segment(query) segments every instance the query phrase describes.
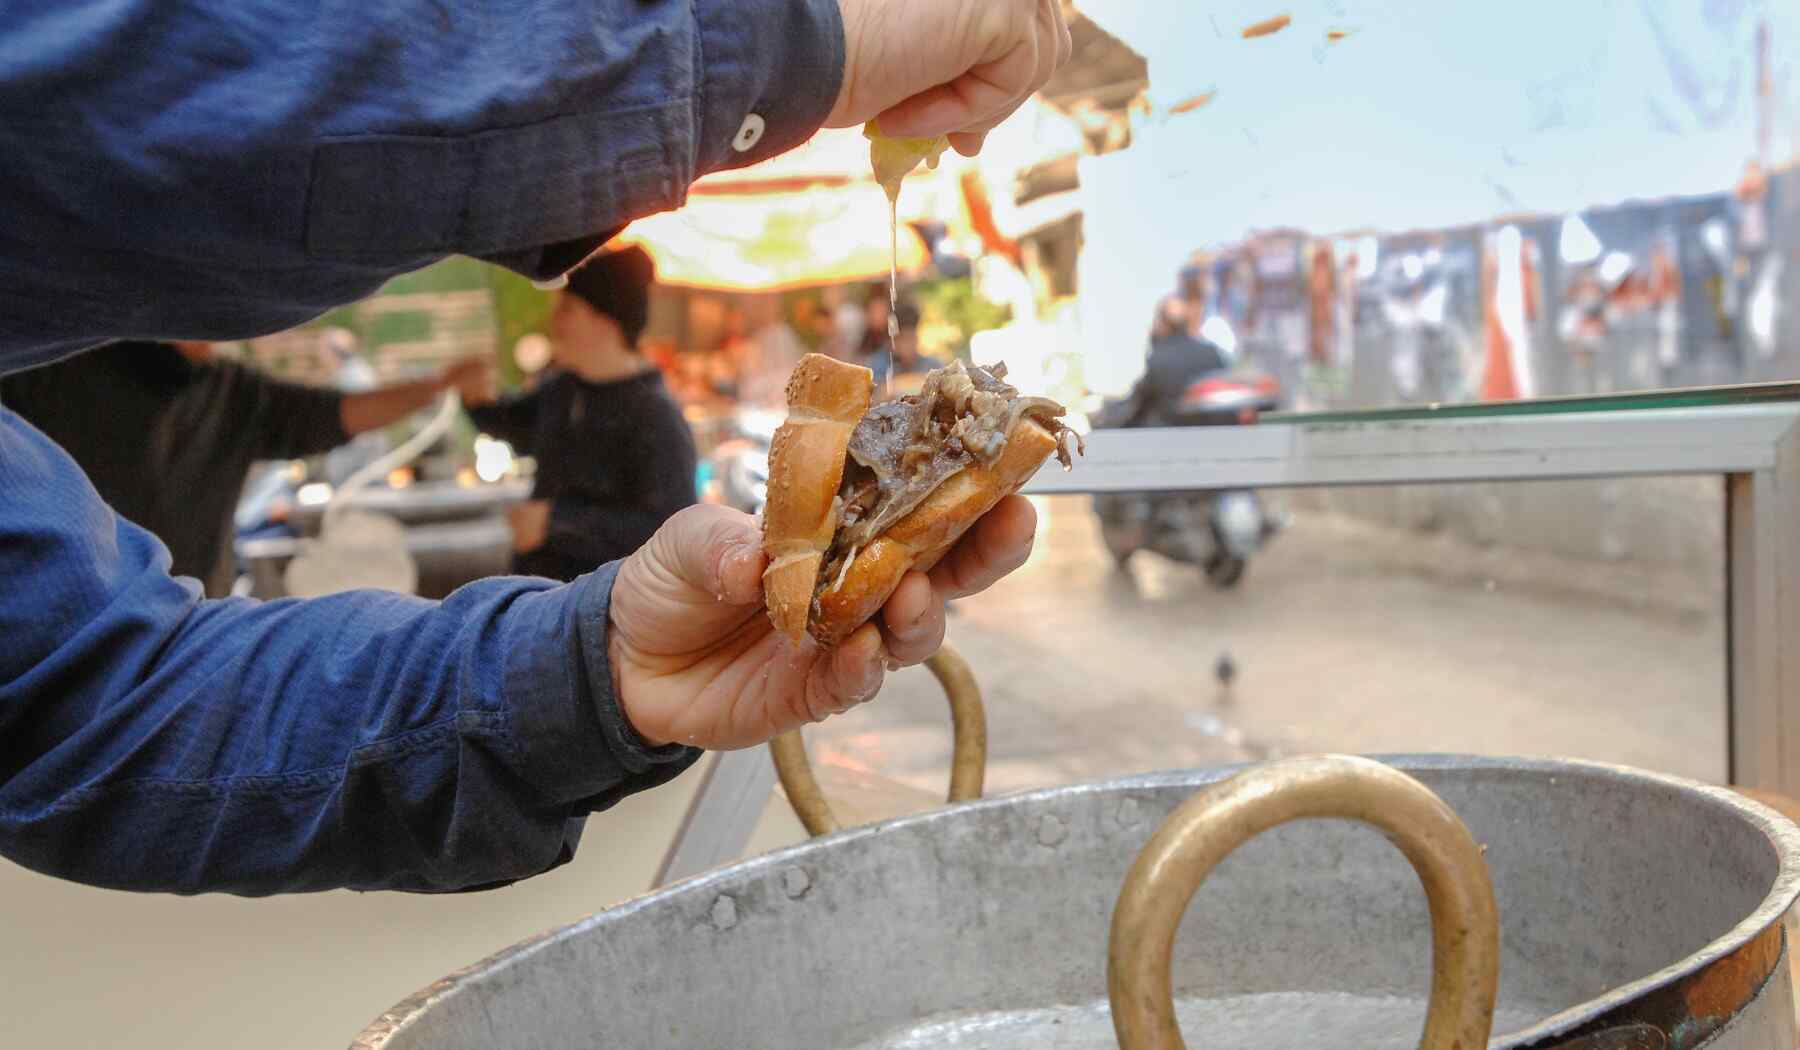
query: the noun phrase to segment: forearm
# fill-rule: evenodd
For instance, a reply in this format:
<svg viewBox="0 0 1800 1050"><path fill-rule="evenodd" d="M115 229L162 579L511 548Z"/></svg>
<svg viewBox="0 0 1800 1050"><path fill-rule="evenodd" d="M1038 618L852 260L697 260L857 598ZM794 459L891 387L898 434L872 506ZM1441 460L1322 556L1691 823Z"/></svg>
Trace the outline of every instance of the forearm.
<svg viewBox="0 0 1800 1050"><path fill-rule="evenodd" d="M389 385L378 389L344 396L339 407L341 424L346 434L351 437L387 426L430 404L446 388L440 378Z"/></svg>
<svg viewBox="0 0 1800 1050"><path fill-rule="evenodd" d="M828 115L842 79L844 44L836 0L538 0L500 10L482 0L397 0L383 4L245 5L219 0L65 0L57 4L0 4L0 183L9 221L0 224L0 371L40 363L59 349L126 336L233 339L287 328L375 290L386 280L456 252L486 258L534 277L553 277L632 218L679 206L691 181L710 170L765 159L806 139ZM766 129L752 148L737 149L733 141L752 112Z"/></svg>
<svg viewBox="0 0 1800 1050"><path fill-rule="evenodd" d="M260 894L333 888L444 890L478 887L530 876L569 859L583 815L678 773L696 757L691 748L646 749L626 721L614 696L605 643L611 568L563 587L518 578L481 581L438 603L373 591L305 601L206 601L167 574L167 555L153 537L113 515L56 448L0 409L0 580L0 719L0 853L25 866L65 878L123 889Z"/></svg>

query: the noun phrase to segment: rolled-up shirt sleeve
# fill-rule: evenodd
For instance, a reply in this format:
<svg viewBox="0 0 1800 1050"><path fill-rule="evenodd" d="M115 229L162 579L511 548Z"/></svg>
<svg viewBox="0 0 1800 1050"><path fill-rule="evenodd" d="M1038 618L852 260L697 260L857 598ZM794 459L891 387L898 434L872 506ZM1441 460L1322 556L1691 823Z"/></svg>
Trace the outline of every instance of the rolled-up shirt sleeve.
<svg viewBox="0 0 1800 1050"><path fill-rule="evenodd" d="M66 0L58 3L0 5L0 194L9 216L0 227L0 372L112 338L242 338L289 327L371 292L390 277L456 253L483 257L537 278L553 276L632 218L679 206L697 176L765 158L803 141L826 118L841 85L845 41L835 0L411 0L280 5L217 0Z"/></svg>
<svg viewBox="0 0 1800 1050"><path fill-rule="evenodd" d="M65 454L14 414L0 410L0 714L0 856L47 874L120 889L258 894L335 888L449 891L501 884L548 870L572 857L586 815L678 774L699 756L690 747L649 747L633 731L614 694L605 641L614 564L565 586L518 577L468 584L442 603L368 590L303 601L200 600L195 583L169 577L167 552L153 536L111 513Z"/></svg>

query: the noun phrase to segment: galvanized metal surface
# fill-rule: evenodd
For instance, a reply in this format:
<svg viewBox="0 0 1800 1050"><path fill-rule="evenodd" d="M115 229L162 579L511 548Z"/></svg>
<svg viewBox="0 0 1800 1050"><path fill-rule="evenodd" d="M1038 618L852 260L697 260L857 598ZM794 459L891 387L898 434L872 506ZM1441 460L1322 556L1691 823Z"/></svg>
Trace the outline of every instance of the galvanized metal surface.
<svg viewBox="0 0 1800 1050"><path fill-rule="evenodd" d="M698 877L510 949L399 1004L357 1038L357 1050L571 1047L853 1047L943 1045L983 1046L1112 1046L1107 1039L1051 1042L1106 1014L1105 955L1109 922L1127 867L1162 820L1197 790L1235 769L1152 775L989 800L839 834ZM1800 829L1728 790L1599 764L1420 757L1387 759L1444 798L1485 848L1501 916L1502 958L1495 1047L1547 1044L1631 1023L1642 1005L1676 1050L1701 1045L1737 1048L1795 1045L1787 963L1778 928L1800 879ZM1182 923L1172 967L1180 1014L1196 1046L1310 1046L1353 1021L1397 1033L1368 1045L1412 1046L1420 1033L1429 978L1429 918L1415 874L1378 833L1337 821L1303 821L1271 830L1235 852L1207 879ZM1254 1044L1226 1041L1233 1028L1255 1035Z"/></svg>

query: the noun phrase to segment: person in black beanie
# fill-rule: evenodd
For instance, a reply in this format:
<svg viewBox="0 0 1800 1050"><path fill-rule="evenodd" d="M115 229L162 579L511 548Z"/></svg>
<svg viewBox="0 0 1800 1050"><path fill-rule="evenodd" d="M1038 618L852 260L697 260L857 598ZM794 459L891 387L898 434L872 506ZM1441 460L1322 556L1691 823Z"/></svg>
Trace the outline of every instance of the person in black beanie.
<svg viewBox="0 0 1800 1050"><path fill-rule="evenodd" d="M674 513L696 501L696 451L690 430L655 367L636 350L646 322L655 265L646 253L636 247L597 256L570 275L549 319L553 372L532 391L469 410L478 427L538 460L532 498L512 509L516 573L568 581L637 549Z"/></svg>

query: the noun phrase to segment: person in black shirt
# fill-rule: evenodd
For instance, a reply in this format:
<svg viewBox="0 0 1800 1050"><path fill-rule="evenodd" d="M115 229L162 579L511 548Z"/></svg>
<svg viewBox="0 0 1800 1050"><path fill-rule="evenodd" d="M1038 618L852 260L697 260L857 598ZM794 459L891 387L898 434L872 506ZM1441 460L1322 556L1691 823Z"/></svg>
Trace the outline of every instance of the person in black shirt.
<svg viewBox="0 0 1800 1050"><path fill-rule="evenodd" d="M455 386L467 401L493 398L493 363L470 358L454 363L435 378L350 394L281 381L248 367L218 358L210 342L144 343L121 342L47 366L7 376L0 384L0 402L40 429L76 459L103 498L122 516L154 533L171 551L171 574L198 578L211 598L228 595L235 573L231 551L232 515L250 466L258 460L298 458L331 451L359 434L384 427L429 404L442 391Z"/></svg>
<svg viewBox="0 0 1800 1050"><path fill-rule="evenodd" d="M1165 425L1175 414L1189 386L1204 376L1224 369L1229 364L1224 353L1213 341L1194 334L1198 326L1189 324L1190 308L1180 296L1172 296L1159 303L1151 334L1146 369L1114 416L1121 427Z"/></svg>
<svg viewBox="0 0 1800 1050"><path fill-rule="evenodd" d="M512 510L516 572L567 581L638 549L672 514L696 501L696 450L690 430L653 364L636 351L646 321L655 265L642 249L633 248L596 257L571 275L550 316L554 372L532 390L470 411L477 426L539 462L531 500Z"/></svg>
<svg viewBox="0 0 1800 1050"><path fill-rule="evenodd" d="M873 372L877 390L885 386L890 365L888 320L890 313L890 298L887 283L869 283L866 292L863 314L863 325L860 337L847 361L868 368Z"/></svg>

